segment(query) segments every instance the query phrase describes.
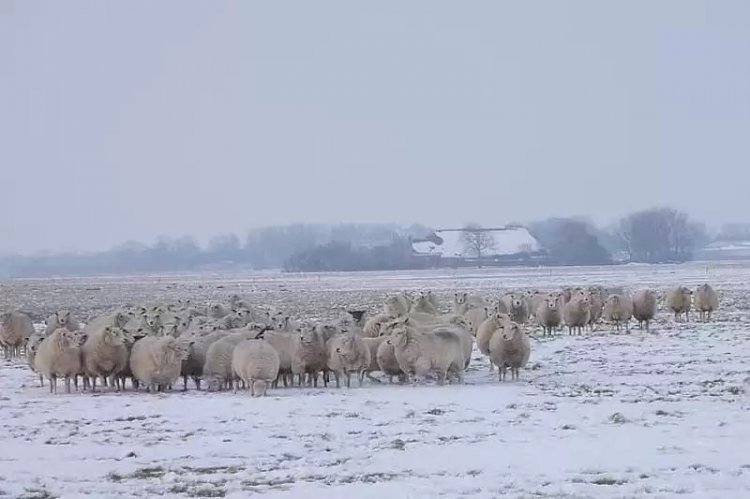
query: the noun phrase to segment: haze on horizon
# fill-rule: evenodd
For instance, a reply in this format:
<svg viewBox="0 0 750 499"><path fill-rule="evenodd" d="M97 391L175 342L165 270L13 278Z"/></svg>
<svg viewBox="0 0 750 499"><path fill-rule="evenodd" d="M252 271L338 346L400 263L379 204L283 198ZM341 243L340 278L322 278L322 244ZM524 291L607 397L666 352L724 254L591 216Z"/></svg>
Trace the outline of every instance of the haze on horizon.
<svg viewBox="0 0 750 499"><path fill-rule="evenodd" d="M34 2L0 0L0 252L104 248L129 240L152 241L158 234L207 236L267 225L300 222L391 222L457 226L469 221L493 224L584 214L606 224L632 210L658 205L672 205L709 224L749 221L750 141L750 1L594 2L475 2L468 4L440 1L354 3L346 2L98 2L94 1Z"/></svg>

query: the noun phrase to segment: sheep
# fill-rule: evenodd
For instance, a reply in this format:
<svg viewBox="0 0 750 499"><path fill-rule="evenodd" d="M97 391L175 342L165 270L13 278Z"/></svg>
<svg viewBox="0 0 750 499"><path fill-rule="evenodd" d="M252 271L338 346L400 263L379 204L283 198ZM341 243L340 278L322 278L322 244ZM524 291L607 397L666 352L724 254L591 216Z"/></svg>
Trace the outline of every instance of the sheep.
<svg viewBox="0 0 750 499"><path fill-rule="evenodd" d="M650 321L655 317L657 306L656 294L651 289L643 289L636 292L633 297L633 316L638 322L639 330L645 324L646 331L650 331Z"/></svg>
<svg viewBox="0 0 750 499"><path fill-rule="evenodd" d="M461 384L463 379L465 359L461 340L456 333L449 331L440 331L433 333L421 333L409 325L407 319L396 327L393 333L387 341L387 344L393 345L396 358L400 367L410 378L423 377L432 371L437 377L438 384L444 384L449 372L455 375Z"/></svg>
<svg viewBox="0 0 750 499"><path fill-rule="evenodd" d="M401 368L395 355L395 347L387 341L387 337L383 337L385 340L378 347L376 354L376 360L379 368L385 375L389 377L389 382L393 383L394 376L398 377L400 383L405 382L405 374Z"/></svg>
<svg viewBox="0 0 750 499"><path fill-rule="evenodd" d="M70 393L70 381L77 376L81 369L80 341L82 337L80 333L61 328L54 331L41 342L36 353L34 364L39 373L50 380L50 393L57 393L57 377L64 377L66 393Z"/></svg>
<svg viewBox="0 0 750 499"><path fill-rule="evenodd" d="M460 339L463 352L464 362L464 370L468 368L471 358L471 354L473 350L474 341L474 337L472 333L466 329L456 326L438 326L429 329L427 332L431 334L439 334L448 332L456 334Z"/></svg>
<svg viewBox="0 0 750 499"><path fill-rule="evenodd" d="M35 359L39 346L46 337L43 333L34 333L28 340L26 346L26 351L27 363L31 370L39 375L40 386L44 386L43 375L38 370L35 364Z"/></svg>
<svg viewBox="0 0 750 499"><path fill-rule="evenodd" d="M208 316L213 319L221 319L230 314L232 309L227 308L223 305L219 303L214 303L209 306L208 311Z"/></svg>
<svg viewBox="0 0 750 499"><path fill-rule="evenodd" d="M718 309L719 303L717 294L709 284L704 284L697 287L695 294L695 308L699 313L699 320L703 322L709 322L711 319L711 313Z"/></svg>
<svg viewBox="0 0 750 499"><path fill-rule="evenodd" d="M583 328L587 326L590 320L591 311L588 295L584 294L573 294L570 299L563 307L562 313L564 323L568 328L569 336L577 332L578 336L582 334Z"/></svg>
<svg viewBox="0 0 750 499"><path fill-rule="evenodd" d="M251 395L257 397L265 396L268 382L272 382L278 377L279 365L279 356L275 349L263 339L251 339L240 342L234 349L231 363L233 375L244 383L246 387L250 387ZM236 393L240 381L235 381L234 389Z"/></svg>
<svg viewBox="0 0 750 499"><path fill-rule="evenodd" d="M528 338L524 332L520 329L519 325L511 322L493 335L490 341L490 356L493 363L497 365L499 369L498 376L498 381L505 381L506 373L506 368L510 368L511 372L511 379L516 380L520 379L520 369L527 365L530 355L530 343Z"/></svg>
<svg viewBox="0 0 750 499"><path fill-rule="evenodd" d="M584 291L589 300L590 315L589 324L590 329L593 333L596 323L600 321L602 316L604 301L602 290L596 286L592 286Z"/></svg>
<svg viewBox="0 0 750 499"><path fill-rule="evenodd" d="M522 294L515 293L511 293L506 295L499 301L505 305L505 308L513 321L519 324L525 324L528 320L529 315L527 302ZM504 312L501 306L498 311Z"/></svg>
<svg viewBox="0 0 750 499"><path fill-rule="evenodd" d="M367 321L367 310L346 310L353 320L355 325L360 328L364 328Z"/></svg>
<svg viewBox="0 0 750 499"><path fill-rule="evenodd" d="M264 339L275 348L279 356L280 364L278 378L273 382L272 387L276 388L281 380L285 387L293 383L292 362L292 353L294 349L297 335L292 333L273 331L268 331L264 333Z"/></svg>
<svg viewBox="0 0 750 499"><path fill-rule="evenodd" d="M666 307L674 313L675 321L679 321L682 314L685 314L685 321L689 322L689 314L691 307L692 292L687 287L681 286L668 291L665 302Z"/></svg>
<svg viewBox="0 0 750 499"><path fill-rule="evenodd" d="M97 331L102 330L108 326L115 328L124 329L133 318L131 314L121 310L100 316L90 321L85 325L84 330L85 334L90 335Z"/></svg>
<svg viewBox="0 0 750 499"><path fill-rule="evenodd" d="M412 305L407 296L403 294L388 296L384 304L383 314L391 316L399 317L407 314L411 308Z"/></svg>
<svg viewBox="0 0 750 499"><path fill-rule="evenodd" d="M59 310L55 312L47 318L46 323L45 334L48 335L57 329L64 328L73 331L77 331L80 327L78 321L72 317L70 311Z"/></svg>
<svg viewBox="0 0 750 499"><path fill-rule="evenodd" d="M340 376L346 377L346 384L347 388L351 388L351 373L356 373L359 381L359 386L362 386L365 371L369 368L371 363L370 350L363 340L360 335L355 332L346 332L331 339L328 346L328 368L334 373L337 388L340 387Z"/></svg>
<svg viewBox="0 0 750 499"><path fill-rule="evenodd" d="M381 345L384 343L387 338L384 335L376 338L362 338L362 340L368 348L370 352L370 364L365 371L366 377L372 381L380 383L380 380L372 376L372 372L379 371L380 367L378 363L377 353Z"/></svg>
<svg viewBox="0 0 750 499"><path fill-rule="evenodd" d="M475 308L483 308L487 305L482 297L474 295L470 295L465 292L460 293L455 293L454 296L453 306L452 310L454 314L463 315L470 309Z"/></svg>
<svg viewBox="0 0 750 499"><path fill-rule="evenodd" d="M498 330L504 327L505 322L510 321L510 316L496 311L491 314L480 326L477 332L476 339L478 350L484 355L489 356L489 343L494 333ZM494 371L494 365L490 357L490 371Z"/></svg>
<svg viewBox="0 0 750 499"><path fill-rule="evenodd" d="M325 374L327 370L327 351L326 342L327 340L317 327L305 326L301 328L300 335L295 339L291 353L291 373L299 377L299 385L303 387L305 374L307 377L307 385L317 387L318 385L318 374L324 372L323 381L325 386L327 386L327 377Z"/></svg>
<svg viewBox="0 0 750 499"><path fill-rule="evenodd" d="M419 312L429 314L437 314L437 310L433 303L430 299L425 293L421 293L419 297L416 300L411 308L411 312Z"/></svg>
<svg viewBox="0 0 750 499"><path fill-rule="evenodd" d="M174 382L179 378L182 361L188 357L189 352L187 344L169 336L161 337L147 336L135 342L132 348L129 364L134 378L144 385L148 391L153 393L170 389Z"/></svg>
<svg viewBox="0 0 750 499"><path fill-rule="evenodd" d="M4 348L4 354L6 359L13 358L19 356L21 348L31 336L34 332L33 324L29 316L24 313L17 311L0 314L0 343Z"/></svg>
<svg viewBox="0 0 750 499"><path fill-rule="evenodd" d="M396 316L388 314L382 313L371 317L367 320L363 330L365 337L376 337L381 335L381 329L384 324L389 322L396 318Z"/></svg>
<svg viewBox="0 0 750 499"><path fill-rule="evenodd" d="M529 291L526 295L526 299L530 317L536 318L536 313L539 307L544 301L548 295L544 293L537 291ZM506 311L501 310L499 311L507 313L507 309Z"/></svg>
<svg viewBox="0 0 750 499"><path fill-rule="evenodd" d="M91 391L96 392L96 378L109 379L109 386L117 386L117 391L121 391L121 381L118 375L123 371L129 360L129 354L124 331L118 328L108 327L87 337L81 348L84 371L91 379Z"/></svg>
<svg viewBox="0 0 750 499"><path fill-rule="evenodd" d="M488 316L489 312L489 308L485 306L481 307L474 307L464 311L463 317L468 321L469 325L469 329L472 335L476 336L479 326L485 321Z"/></svg>
<svg viewBox="0 0 750 499"><path fill-rule="evenodd" d="M629 327L629 322L632 317L633 309L633 305L632 301L627 295L621 294L613 294L608 296L604 304L603 315L604 319L609 322L612 323L614 328L619 331L621 328L622 323L625 323L626 331Z"/></svg>
<svg viewBox="0 0 750 499"><path fill-rule="evenodd" d="M206 335L193 337L193 341L188 350L188 357L182 362L181 369L181 375L183 378L183 391L187 390L188 377L192 379L198 391L201 387L201 379L203 375L203 371L206 361L208 350L213 343L231 334L227 331L218 330Z"/></svg>
<svg viewBox="0 0 750 499"><path fill-rule="evenodd" d="M552 336L555 328L559 327L562 321L562 314L560 308L560 297L556 295L548 295L538 307L535 315L537 322L543 327L543 336Z"/></svg>
<svg viewBox="0 0 750 499"><path fill-rule="evenodd" d="M206 384L207 392L219 391L231 388L233 379L232 362L234 348L241 342L250 339L254 339L258 336L257 332L248 330L227 335L211 343L206 352L206 360L203 369L202 377Z"/></svg>

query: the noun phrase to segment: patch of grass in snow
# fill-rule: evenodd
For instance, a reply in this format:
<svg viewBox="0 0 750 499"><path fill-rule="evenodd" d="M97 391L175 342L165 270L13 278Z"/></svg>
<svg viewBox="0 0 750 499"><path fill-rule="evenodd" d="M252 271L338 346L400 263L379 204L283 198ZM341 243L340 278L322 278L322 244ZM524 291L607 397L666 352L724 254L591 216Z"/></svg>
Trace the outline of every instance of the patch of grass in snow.
<svg viewBox="0 0 750 499"><path fill-rule="evenodd" d="M426 414L435 415L441 415L445 413L445 411L439 408L436 408L426 411Z"/></svg>
<svg viewBox="0 0 750 499"><path fill-rule="evenodd" d="M589 483L596 485L623 485L629 482L626 480L616 479L609 477L597 477Z"/></svg>
<svg viewBox="0 0 750 499"><path fill-rule="evenodd" d="M145 467L136 469L134 472L127 474L121 474L114 472L107 473L107 479L113 482L120 482L129 479L141 479L162 478L167 472L167 470L160 466L154 467Z"/></svg>
<svg viewBox="0 0 750 499"><path fill-rule="evenodd" d="M201 487L203 488L189 489L186 494L190 497L199 497L208 498L225 497L227 491L224 489L212 487Z"/></svg>
<svg viewBox="0 0 750 499"><path fill-rule="evenodd" d="M19 495L17 499L57 499L58 496L54 495L44 488L26 488L23 494Z"/></svg>
<svg viewBox="0 0 750 499"><path fill-rule="evenodd" d="M222 466L200 467L191 467L187 466L182 468L183 471L196 474L202 475L206 475L222 473L235 474L246 469L242 466Z"/></svg>

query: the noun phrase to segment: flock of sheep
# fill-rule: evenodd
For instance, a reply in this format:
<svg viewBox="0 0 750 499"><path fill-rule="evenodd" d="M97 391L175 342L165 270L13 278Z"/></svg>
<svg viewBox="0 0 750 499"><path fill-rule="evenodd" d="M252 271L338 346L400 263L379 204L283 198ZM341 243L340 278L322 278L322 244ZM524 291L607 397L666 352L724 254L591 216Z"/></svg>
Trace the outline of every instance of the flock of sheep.
<svg viewBox="0 0 750 499"><path fill-rule="evenodd" d="M536 292L510 293L491 300L466 293L455 293L451 310L447 313L430 290L415 296L403 293L387 297L381 312L369 316L365 311L351 311L332 321L315 321L293 318L270 307L256 307L235 294L225 303L198 305L183 300L115 311L90 320L83 328L68 312L60 311L48 317L45 330L36 332L29 316L19 311L0 314L0 343L7 359L24 354L31 369L38 374L42 387L48 378L51 392L57 393L57 379L64 379L67 393L82 380L82 389L96 391L97 380L111 388L124 391L128 377L136 391L141 384L152 392L170 390L181 376L186 390L190 378L200 390L202 380L209 391L246 388L255 396L265 395L268 386L317 386L320 381L327 387L332 374L338 388L342 381L350 388L353 375L361 386L365 377L376 382L382 381L372 375L378 371L391 381L405 382L434 377L440 385L447 380L462 383L474 345L489 358L490 370L498 366L498 379L503 382L509 369L512 379L518 379L530 356L529 326L537 325L547 337L564 326L570 334L581 334L586 327L592 330L603 320L618 330L634 319L647 330L657 311L657 294L649 289L639 290L631 296L623 292L609 292L597 286L546 293ZM664 301L665 309L675 314L675 320L688 319L693 307L705 322L718 307L718 295L707 283L694 291L682 286L667 292Z"/></svg>

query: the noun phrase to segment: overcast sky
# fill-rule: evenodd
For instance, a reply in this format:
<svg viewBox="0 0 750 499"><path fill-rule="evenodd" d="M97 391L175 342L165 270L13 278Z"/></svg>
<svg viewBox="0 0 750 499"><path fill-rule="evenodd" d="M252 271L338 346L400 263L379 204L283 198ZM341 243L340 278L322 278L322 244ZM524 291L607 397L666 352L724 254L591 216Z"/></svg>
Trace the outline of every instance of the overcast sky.
<svg viewBox="0 0 750 499"><path fill-rule="evenodd" d="M200 240L217 233L292 222L417 222L446 227L472 221L492 225L551 216L588 215L605 224L632 209L669 203L711 224L750 220L750 5L748 1L539 2L535 1L220 2L166 1L0 1L0 251L31 252L46 249L99 249L128 240L152 241L157 235L195 234Z"/></svg>

